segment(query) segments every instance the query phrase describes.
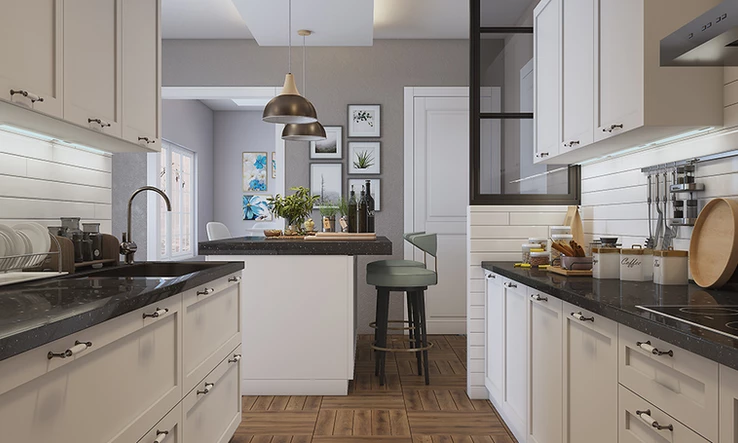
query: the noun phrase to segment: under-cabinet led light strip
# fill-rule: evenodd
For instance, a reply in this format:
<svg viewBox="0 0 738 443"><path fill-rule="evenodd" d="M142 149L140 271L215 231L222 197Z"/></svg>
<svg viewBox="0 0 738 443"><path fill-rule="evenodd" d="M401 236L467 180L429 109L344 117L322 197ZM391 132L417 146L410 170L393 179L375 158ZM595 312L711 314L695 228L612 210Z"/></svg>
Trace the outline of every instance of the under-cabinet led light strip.
<svg viewBox="0 0 738 443"><path fill-rule="evenodd" d="M110 156L113 154L102 150L79 144L65 141L51 136L17 127L9 125L3 124L0 127L0 131L11 133L28 137L43 141L62 146L89 152L100 155Z"/></svg>

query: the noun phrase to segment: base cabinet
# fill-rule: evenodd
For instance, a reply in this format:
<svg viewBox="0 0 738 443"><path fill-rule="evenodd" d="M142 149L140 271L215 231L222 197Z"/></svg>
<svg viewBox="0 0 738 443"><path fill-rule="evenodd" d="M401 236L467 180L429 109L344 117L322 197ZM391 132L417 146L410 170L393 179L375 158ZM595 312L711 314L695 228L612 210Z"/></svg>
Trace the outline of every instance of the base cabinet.
<svg viewBox="0 0 738 443"><path fill-rule="evenodd" d="M489 394L490 401L499 409L502 403L504 386L504 301L503 277L489 272L486 276L486 331L485 386Z"/></svg>
<svg viewBox="0 0 738 443"><path fill-rule="evenodd" d="M183 443L182 416L182 408L181 404L179 404L171 411L142 438L137 443Z"/></svg>
<svg viewBox="0 0 738 443"><path fill-rule="evenodd" d="M528 305L527 296L527 289L524 285L507 279L503 284L505 296L504 319L505 328L504 353L504 391L501 412L504 416L509 428L518 440L525 441L525 436L527 432L527 408L528 388L526 367L528 367L527 348L528 344L527 309Z"/></svg>
<svg viewBox="0 0 738 443"><path fill-rule="evenodd" d="M720 387L719 391L720 403L719 432L720 442L731 443L738 441L738 371L724 366L720 366L719 373Z"/></svg>

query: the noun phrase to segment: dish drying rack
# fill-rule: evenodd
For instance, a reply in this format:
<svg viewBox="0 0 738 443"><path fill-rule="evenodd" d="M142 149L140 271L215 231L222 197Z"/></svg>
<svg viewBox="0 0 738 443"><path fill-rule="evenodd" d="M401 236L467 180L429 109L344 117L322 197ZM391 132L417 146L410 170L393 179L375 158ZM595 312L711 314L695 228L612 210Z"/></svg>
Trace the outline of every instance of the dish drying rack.
<svg viewBox="0 0 738 443"><path fill-rule="evenodd" d="M52 250L47 252L22 254L9 256L0 257L0 286L58 276L68 274L63 271L62 250L61 244L55 236L49 233L51 238ZM35 270L32 272L25 272L28 270ZM55 271L52 269L56 267Z"/></svg>

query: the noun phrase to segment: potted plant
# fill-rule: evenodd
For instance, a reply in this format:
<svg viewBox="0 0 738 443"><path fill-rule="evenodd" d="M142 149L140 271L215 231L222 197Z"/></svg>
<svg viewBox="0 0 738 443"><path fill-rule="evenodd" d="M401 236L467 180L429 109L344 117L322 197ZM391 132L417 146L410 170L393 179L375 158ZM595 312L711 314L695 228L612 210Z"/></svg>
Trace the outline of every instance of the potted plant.
<svg viewBox="0 0 738 443"><path fill-rule="evenodd" d="M348 200L344 198L340 198L338 202L338 211L341 216L340 221L341 228L342 232L348 232L348 219L349 207Z"/></svg>
<svg viewBox="0 0 738 443"><path fill-rule="evenodd" d="M310 195L309 189L302 187L294 187L290 189L296 193L284 197L278 194L273 198L269 198L268 201L271 211L276 217L286 218L288 226L287 231L299 232L303 231L302 225L312 212L314 204L320 197L316 195Z"/></svg>
<svg viewBox="0 0 738 443"><path fill-rule="evenodd" d="M336 215L339 211L339 207L334 201L326 200L319 208L319 210L323 219L323 232L335 232L336 220Z"/></svg>

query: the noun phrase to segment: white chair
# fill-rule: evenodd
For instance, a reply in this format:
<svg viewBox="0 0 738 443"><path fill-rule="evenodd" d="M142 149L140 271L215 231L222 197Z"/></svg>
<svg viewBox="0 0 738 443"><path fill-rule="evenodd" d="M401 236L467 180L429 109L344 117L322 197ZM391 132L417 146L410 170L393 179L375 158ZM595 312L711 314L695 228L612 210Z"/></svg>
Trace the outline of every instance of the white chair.
<svg viewBox="0 0 738 443"><path fill-rule="evenodd" d="M206 229L209 241L231 238L232 236L229 230L223 223L217 222L207 222Z"/></svg>

